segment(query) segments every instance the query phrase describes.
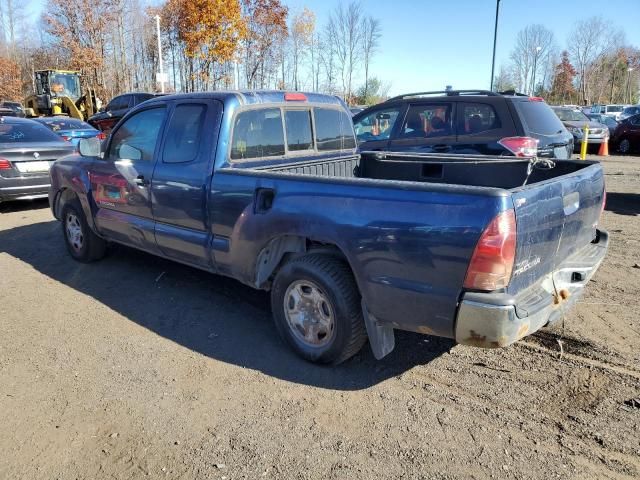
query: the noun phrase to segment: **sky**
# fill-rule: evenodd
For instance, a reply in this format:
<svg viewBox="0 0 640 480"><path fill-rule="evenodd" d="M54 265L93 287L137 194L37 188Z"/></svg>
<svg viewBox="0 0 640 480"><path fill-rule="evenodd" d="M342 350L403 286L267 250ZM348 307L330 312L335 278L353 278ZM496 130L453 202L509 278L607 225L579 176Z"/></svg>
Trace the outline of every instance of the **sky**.
<svg viewBox="0 0 640 480"><path fill-rule="evenodd" d="M361 0L366 13L380 20L382 29L381 45L372 63L372 74L390 85L389 95L420 91L443 90L447 84L457 89L488 89L490 85L491 63L496 0ZM601 15L615 28L621 28L626 34L627 43L640 48L640 0L501 0L496 58L496 74L501 64L506 65L518 32L530 24L539 23L554 32L560 50L566 47L567 39L577 20ZM331 12L341 0L283 0L293 14L306 6L316 13L318 26L324 25ZM33 0L31 7L36 18L45 0Z"/></svg>

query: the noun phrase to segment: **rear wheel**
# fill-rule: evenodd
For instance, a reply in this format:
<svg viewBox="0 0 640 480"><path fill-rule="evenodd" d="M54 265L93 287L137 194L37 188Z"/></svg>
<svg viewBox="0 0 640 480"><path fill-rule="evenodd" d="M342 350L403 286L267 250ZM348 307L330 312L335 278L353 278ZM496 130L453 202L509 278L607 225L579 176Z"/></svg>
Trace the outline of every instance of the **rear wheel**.
<svg viewBox="0 0 640 480"><path fill-rule="evenodd" d="M621 140L619 144L618 149L620 153L626 154L630 152L630 141L625 138Z"/></svg>
<svg viewBox="0 0 640 480"><path fill-rule="evenodd" d="M312 362L338 364L356 354L366 342L366 334L360 302L360 296L352 274L347 264L338 258L322 254L310 254L295 259L285 264L278 273L274 281L271 293L272 310L277 330L283 339L302 357Z"/></svg>
<svg viewBox="0 0 640 480"><path fill-rule="evenodd" d="M106 250L106 241L96 235L90 228L87 223L86 218L79 202L76 198L64 204L62 211L62 227L66 245L70 254L75 260L86 263L94 261L104 257Z"/></svg>

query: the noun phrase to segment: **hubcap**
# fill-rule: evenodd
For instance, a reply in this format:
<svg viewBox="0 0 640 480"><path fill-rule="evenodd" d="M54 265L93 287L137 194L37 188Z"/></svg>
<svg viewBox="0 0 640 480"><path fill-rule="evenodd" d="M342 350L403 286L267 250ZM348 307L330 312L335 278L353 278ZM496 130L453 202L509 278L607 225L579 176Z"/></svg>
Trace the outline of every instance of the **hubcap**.
<svg viewBox="0 0 640 480"><path fill-rule="evenodd" d="M66 226L67 238L70 245L77 251L81 250L83 245L84 238L80 221L76 215L72 213L68 213L65 222Z"/></svg>
<svg viewBox="0 0 640 480"><path fill-rule="evenodd" d="M333 309L327 296L315 283L305 280L297 280L290 285L285 293L284 304L284 312L290 329L299 340L309 346L318 347L324 346L331 342L334 334L335 318Z"/></svg>
<svg viewBox="0 0 640 480"><path fill-rule="evenodd" d="M619 148L620 152L625 153L626 153L629 151L630 145L629 140L625 139L621 141Z"/></svg>

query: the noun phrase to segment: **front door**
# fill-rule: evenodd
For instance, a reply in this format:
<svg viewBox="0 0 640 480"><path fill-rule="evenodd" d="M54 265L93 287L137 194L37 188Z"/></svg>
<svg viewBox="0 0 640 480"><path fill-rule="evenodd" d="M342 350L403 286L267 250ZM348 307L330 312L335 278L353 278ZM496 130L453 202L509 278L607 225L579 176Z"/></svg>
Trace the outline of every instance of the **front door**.
<svg viewBox="0 0 640 480"><path fill-rule="evenodd" d="M125 120L111 135L103 161L95 162L89 173L94 201L98 208L96 223L99 232L106 237L139 248L153 252L157 252L154 236L154 223L152 211L151 182L159 148L158 143L166 115L166 108L162 105L139 111Z"/></svg>

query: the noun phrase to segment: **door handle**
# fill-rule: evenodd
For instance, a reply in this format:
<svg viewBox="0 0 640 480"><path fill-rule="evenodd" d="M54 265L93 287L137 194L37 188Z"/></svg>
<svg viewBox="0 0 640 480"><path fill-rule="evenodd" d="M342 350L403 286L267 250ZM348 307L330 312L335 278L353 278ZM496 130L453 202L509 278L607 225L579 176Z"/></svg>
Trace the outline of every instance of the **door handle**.
<svg viewBox="0 0 640 480"><path fill-rule="evenodd" d="M150 181L145 179L144 175L138 175L135 179L134 181L136 185L144 187L145 186L149 185Z"/></svg>
<svg viewBox="0 0 640 480"><path fill-rule="evenodd" d="M275 190L268 188L258 188L255 192L254 213L265 213L270 210L273 204L274 199L275 195Z"/></svg>

